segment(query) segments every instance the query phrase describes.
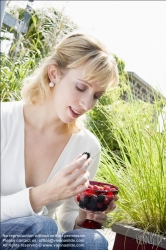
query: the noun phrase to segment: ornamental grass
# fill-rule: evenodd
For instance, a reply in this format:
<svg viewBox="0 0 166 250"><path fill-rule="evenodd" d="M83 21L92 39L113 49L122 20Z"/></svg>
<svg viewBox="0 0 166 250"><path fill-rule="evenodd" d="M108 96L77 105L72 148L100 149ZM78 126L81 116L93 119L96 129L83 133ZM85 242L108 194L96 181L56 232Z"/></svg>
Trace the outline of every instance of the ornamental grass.
<svg viewBox="0 0 166 250"><path fill-rule="evenodd" d="M98 105L98 109L104 114L107 121L107 128L109 120L109 127L112 135L112 139L116 141L120 152L109 150L109 145L106 147L102 147L101 159L101 163L95 179L101 181L111 183L119 187L119 198L116 209L110 213L112 219L111 223L106 226L111 226L114 222L118 222L130 225L148 231L166 235L166 129L161 131L159 128L159 121L158 117L162 114L164 122L164 113L162 113L162 107L166 106L166 102L164 98L157 98L153 104L144 102L131 98L130 101L126 102L120 99L109 106Z"/></svg>

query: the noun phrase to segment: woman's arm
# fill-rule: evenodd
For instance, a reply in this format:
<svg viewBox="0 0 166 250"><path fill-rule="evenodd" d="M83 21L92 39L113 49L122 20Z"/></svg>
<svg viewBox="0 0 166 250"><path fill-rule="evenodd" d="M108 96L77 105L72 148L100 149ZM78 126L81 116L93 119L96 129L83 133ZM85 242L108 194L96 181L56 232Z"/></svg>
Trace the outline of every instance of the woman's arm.
<svg viewBox="0 0 166 250"><path fill-rule="evenodd" d="M5 196L1 196L1 222L14 218L28 216L34 215L35 213L31 207L31 205L29 199L29 189L31 188L28 188L13 194ZM44 209L40 212L43 213L44 214L48 212Z"/></svg>
<svg viewBox="0 0 166 250"><path fill-rule="evenodd" d="M61 228L61 230L66 231L72 230L75 228L77 228L77 222L79 222L87 218L87 214L88 213L84 212L79 213L79 208L75 200L75 194L74 197L72 197L68 199L66 199L62 205L58 207L56 214L57 216L58 223ZM100 144L96 145L98 146L94 145L92 153L92 157L95 156L87 170L88 170L90 174L89 176L89 180L93 180L94 177L98 168L100 159L100 153L99 153L101 149L99 145Z"/></svg>
<svg viewBox="0 0 166 250"><path fill-rule="evenodd" d="M87 189L89 183L88 181L89 173L87 169L91 161L91 159L87 159L87 155L80 155L75 159L63 169L56 174L50 181L39 186L31 189L30 192L30 199L31 205L34 211L36 211L40 209L44 206L49 204L60 200L64 200L74 196L83 191Z"/></svg>

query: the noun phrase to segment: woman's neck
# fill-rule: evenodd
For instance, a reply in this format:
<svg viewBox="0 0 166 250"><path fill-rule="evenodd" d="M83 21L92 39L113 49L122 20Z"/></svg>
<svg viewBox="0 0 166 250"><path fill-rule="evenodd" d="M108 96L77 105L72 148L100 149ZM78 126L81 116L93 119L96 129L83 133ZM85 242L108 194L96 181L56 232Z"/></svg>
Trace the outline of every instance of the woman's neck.
<svg viewBox="0 0 166 250"><path fill-rule="evenodd" d="M48 106L46 101L45 103L41 104L33 104L35 105L24 104L23 109L25 125L26 123L29 127L30 126L39 132L43 132L48 131L54 133L60 134L64 134L65 133L70 134L68 127L68 125L62 122L56 115L57 114L52 114L49 104Z"/></svg>

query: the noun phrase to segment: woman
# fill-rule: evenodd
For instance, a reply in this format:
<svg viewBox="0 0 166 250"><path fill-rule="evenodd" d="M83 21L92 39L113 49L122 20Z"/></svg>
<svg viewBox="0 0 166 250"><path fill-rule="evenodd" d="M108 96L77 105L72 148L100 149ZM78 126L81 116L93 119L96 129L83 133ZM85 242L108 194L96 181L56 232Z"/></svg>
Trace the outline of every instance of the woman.
<svg viewBox="0 0 166 250"><path fill-rule="evenodd" d="M80 228L77 224L83 220L89 218L103 224L107 217L105 213L97 214L93 213L89 214L84 211L79 210L74 198L79 193L87 189L89 181L94 178L99 164L101 148L97 138L81 124L81 117L89 110L93 108L108 86L115 87L118 82L118 72L116 63L114 58L98 40L88 35L77 32L67 36L57 45L53 54L47 58L34 74L26 79L21 92L22 100L16 102L2 103L2 138L1 155L2 163L1 174L2 178L1 183L2 202L1 215L2 238L1 249L10 249L12 243L15 249L21 249L26 247L30 249L60 249L98 249L107 249L107 241L98 231ZM83 239L82 244L72 245L71 240L79 239ZM114 199L107 212L112 211L115 207ZM87 159L86 155L81 153L86 151L90 153L91 158ZM53 219L56 212L57 224ZM69 245L65 246L66 238Z"/></svg>

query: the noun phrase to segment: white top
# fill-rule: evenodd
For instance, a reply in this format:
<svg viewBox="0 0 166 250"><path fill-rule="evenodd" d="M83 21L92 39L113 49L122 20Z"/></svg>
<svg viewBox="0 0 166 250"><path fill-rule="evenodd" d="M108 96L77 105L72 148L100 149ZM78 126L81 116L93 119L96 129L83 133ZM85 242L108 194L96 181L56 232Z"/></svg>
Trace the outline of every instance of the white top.
<svg viewBox="0 0 166 250"><path fill-rule="evenodd" d="M1 103L1 221L4 221L13 218L35 215L36 214L32 209L29 198L29 188L26 187L25 180L24 155L24 127L23 104L22 100L15 102L6 102ZM61 154L47 180L48 181L60 170L62 169L81 153L88 152L91 154L91 158L95 157L88 168L90 175L89 179L92 180L96 173L99 164L100 154L98 154L101 150L99 142L95 136L87 129L83 128L80 132L73 134ZM66 231L72 230L74 226L76 217L78 216L78 207L73 197L68 199L57 201L46 206L37 214L40 215L46 215L53 218L56 211L57 220L61 230Z"/></svg>

